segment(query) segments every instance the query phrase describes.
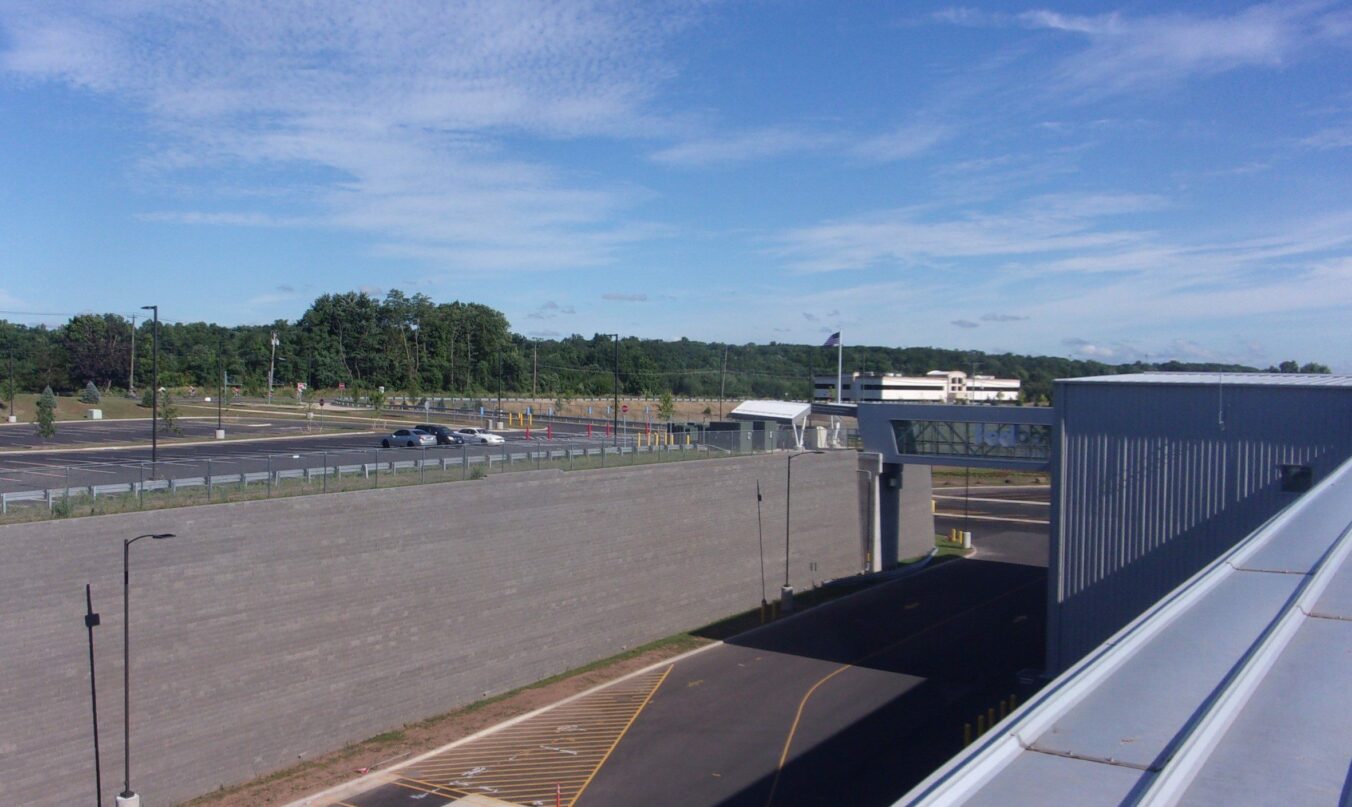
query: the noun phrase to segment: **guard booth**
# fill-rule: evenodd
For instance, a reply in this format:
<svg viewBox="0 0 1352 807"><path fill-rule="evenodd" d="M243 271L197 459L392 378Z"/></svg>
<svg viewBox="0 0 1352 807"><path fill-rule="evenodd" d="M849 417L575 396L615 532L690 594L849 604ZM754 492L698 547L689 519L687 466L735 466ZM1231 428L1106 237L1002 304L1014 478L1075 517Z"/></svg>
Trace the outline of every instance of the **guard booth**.
<svg viewBox="0 0 1352 807"><path fill-rule="evenodd" d="M756 448L760 450L773 450L779 448L803 450L803 438L807 420L812 412L812 405L807 403L766 400L750 400L744 402L731 411L730 416L734 421L757 423L762 424L759 430L763 436ZM776 435L777 430L772 431L766 426L770 424L790 426L791 441L780 441Z"/></svg>

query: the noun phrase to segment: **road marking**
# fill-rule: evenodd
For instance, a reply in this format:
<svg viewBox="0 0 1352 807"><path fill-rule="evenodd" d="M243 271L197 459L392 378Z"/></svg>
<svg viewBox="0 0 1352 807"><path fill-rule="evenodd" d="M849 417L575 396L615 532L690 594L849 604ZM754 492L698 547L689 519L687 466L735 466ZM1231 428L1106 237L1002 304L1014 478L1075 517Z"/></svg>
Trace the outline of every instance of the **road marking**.
<svg viewBox="0 0 1352 807"><path fill-rule="evenodd" d="M397 774L393 783L417 791L454 798L476 795L493 797L495 804L530 805L540 800L551 804L557 787L565 796L564 804L574 804L672 670L670 665L623 681L466 744L426 758Z"/></svg>
<svg viewBox="0 0 1352 807"><path fill-rule="evenodd" d="M891 651L918 637L946 624L1035 585L1046 585L1045 577L1022 585L984 601L906 636L897 641L862 656L849 663L842 665L813 684L800 701L795 716L785 740L770 792L766 802L766 807L772 805L782 773L790 751L792 742L808 702L817 689L841 673L856 666L865 661Z"/></svg>
<svg viewBox="0 0 1352 807"><path fill-rule="evenodd" d="M939 517L945 517L955 519L967 519L975 521L982 521L1026 524L1049 525L1049 520L1041 519L1033 519L999 516L992 516L973 514L965 514L961 512L938 511L934 514Z"/></svg>
<svg viewBox="0 0 1352 807"><path fill-rule="evenodd" d="M949 500L979 502L1004 504L1049 506L1049 502L1040 500L1020 499L990 498L968 497L957 495L946 495L934 494L933 498L937 500Z"/></svg>

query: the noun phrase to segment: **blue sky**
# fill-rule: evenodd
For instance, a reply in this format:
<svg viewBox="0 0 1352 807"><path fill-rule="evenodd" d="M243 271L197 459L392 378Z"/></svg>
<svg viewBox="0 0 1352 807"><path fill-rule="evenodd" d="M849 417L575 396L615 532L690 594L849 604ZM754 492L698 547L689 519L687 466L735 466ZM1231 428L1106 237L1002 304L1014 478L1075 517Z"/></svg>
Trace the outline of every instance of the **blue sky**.
<svg viewBox="0 0 1352 807"><path fill-rule="evenodd" d="M1352 373L1352 5L1341 3L914 4L889 2L399 3L156 2L80 3L0 1L0 312L133 311L156 301L167 319L250 323L297 317L321 292L397 289L494 305L528 336L616 331L648 337L817 343L841 329L847 344L924 345L1093 357L1106 360L1322 361ZM9 320L61 322L61 317L0 313Z"/></svg>

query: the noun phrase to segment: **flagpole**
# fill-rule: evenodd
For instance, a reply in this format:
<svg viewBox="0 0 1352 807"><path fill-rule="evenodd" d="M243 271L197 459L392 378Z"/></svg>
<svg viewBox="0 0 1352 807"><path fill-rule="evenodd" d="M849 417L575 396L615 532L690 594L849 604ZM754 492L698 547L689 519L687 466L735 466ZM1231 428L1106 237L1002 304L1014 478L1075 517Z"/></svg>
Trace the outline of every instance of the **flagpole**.
<svg viewBox="0 0 1352 807"><path fill-rule="evenodd" d="M842 402L841 394L842 386L843 362L843 338L837 338L838 358L837 387L836 403L839 404Z"/></svg>

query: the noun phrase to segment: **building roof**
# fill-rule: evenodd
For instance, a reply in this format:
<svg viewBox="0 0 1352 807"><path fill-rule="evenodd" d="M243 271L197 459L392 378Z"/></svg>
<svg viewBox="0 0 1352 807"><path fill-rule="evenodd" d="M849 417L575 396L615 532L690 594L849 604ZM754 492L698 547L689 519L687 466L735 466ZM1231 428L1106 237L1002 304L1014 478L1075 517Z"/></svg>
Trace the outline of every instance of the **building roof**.
<svg viewBox="0 0 1352 807"><path fill-rule="evenodd" d="M1246 803L1334 804L1347 794L1352 741L1352 575L1352 466L1349 462L1118 633L904 797L897 805L1001 805L1161 803L1191 805Z"/></svg>
<svg viewBox="0 0 1352 807"><path fill-rule="evenodd" d="M813 407L808 403L767 400L749 400L743 402L731 411L730 416L732 419L803 423Z"/></svg>
<svg viewBox="0 0 1352 807"><path fill-rule="evenodd" d="M1062 379L1057 379L1057 383L1074 384L1097 384L1104 383L1127 384L1204 385L1212 386L1221 385L1323 387L1352 387L1352 375L1309 374L1295 373L1235 373L1231 372L1215 373L1193 372L1144 372Z"/></svg>

